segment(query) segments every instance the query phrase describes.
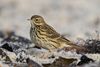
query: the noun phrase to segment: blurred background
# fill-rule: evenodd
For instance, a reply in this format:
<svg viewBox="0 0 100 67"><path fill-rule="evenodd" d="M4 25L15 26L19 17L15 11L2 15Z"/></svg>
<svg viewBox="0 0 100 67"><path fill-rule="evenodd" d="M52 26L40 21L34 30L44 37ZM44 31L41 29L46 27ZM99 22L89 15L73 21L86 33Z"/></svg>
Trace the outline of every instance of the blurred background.
<svg viewBox="0 0 100 67"><path fill-rule="evenodd" d="M0 0L0 30L6 30L8 29L13 30L17 33L16 34L29 38L30 38L29 35L30 24L28 20L32 15L40 15L44 17L46 22L50 25L54 27L58 32L62 34L66 34L66 37L71 38L73 40L78 38L82 38L87 39L85 38L90 38L93 33L94 36L96 29L99 33L100 29L100 0Z"/></svg>

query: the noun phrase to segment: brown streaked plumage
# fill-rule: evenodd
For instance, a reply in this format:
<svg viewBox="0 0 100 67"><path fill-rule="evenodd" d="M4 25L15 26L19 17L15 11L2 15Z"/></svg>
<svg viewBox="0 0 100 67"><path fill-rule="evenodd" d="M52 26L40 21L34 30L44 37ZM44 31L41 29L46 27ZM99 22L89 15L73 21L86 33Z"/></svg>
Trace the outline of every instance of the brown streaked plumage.
<svg viewBox="0 0 100 67"><path fill-rule="evenodd" d="M75 49L79 51L82 51L86 49L74 44L70 41L64 37L62 36L57 32L56 31L54 28L47 24L43 18L44 17L42 17L38 15L33 15L35 16L32 16L30 20L31 24L30 35L32 41L36 46L44 48L49 50L50 51L51 51L64 48L66 47L68 50Z"/></svg>

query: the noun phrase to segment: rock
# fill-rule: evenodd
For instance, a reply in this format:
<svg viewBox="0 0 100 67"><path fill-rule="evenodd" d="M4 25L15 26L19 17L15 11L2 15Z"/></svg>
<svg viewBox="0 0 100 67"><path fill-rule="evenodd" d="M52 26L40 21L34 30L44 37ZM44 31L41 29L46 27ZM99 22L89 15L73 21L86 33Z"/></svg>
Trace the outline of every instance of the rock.
<svg viewBox="0 0 100 67"><path fill-rule="evenodd" d="M73 59L72 57L72 59L70 58L68 59L60 57L60 58L55 60L52 64L43 64L44 67L68 67L72 62L77 61L77 59Z"/></svg>
<svg viewBox="0 0 100 67"><path fill-rule="evenodd" d="M5 49L0 48L0 60L6 62L11 62L15 61L16 57L16 55L14 53L6 51Z"/></svg>
<svg viewBox="0 0 100 67"><path fill-rule="evenodd" d="M100 53L100 41L99 40L91 39L92 40L89 39L87 40L86 41L84 46L88 49L89 49L89 53Z"/></svg>
<svg viewBox="0 0 100 67"><path fill-rule="evenodd" d="M13 48L7 43L6 43L0 47L3 48L11 52L13 52Z"/></svg>
<svg viewBox="0 0 100 67"><path fill-rule="evenodd" d="M27 57L26 61L28 65L28 67L43 67L39 65L39 64L32 60L28 58Z"/></svg>
<svg viewBox="0 0 100 67"><path fill-rule="evenodd" d="M80 62L76 65L80 65L78 66L82 65L87 64L91 62L94 62L94 60L90 58L86 57L88 56L83 55L80 59Z"/></svg>
<svg viewBox="0 0 100 67"><path fill-rule="evenodd" d="M29 39L25 38L25 37L19 36L15 34L15 32L12 31L11 32L7 32L4 39L2 41L1 43L4 44L1 47L9 51L13 52L12 51L15 51L18 50L19 48L28 48L32 43ZM11 48L10 50L9 48ZM6 46L5 46L6 45ZM13 50L12 50L13 49Z"/></svg>
<svg viewBox="0 0 100 67"><path fill-rule="evenodd" d="M9 67L9 65L7 64L3 64L5 63L0 62L0 67Z"/></svg>
<svg viewBox="0 0 100 67"><path fill-rule="evenodd" d="M16 63L10 66L14 67L27 67L29 66L25 63Z"/></svg>

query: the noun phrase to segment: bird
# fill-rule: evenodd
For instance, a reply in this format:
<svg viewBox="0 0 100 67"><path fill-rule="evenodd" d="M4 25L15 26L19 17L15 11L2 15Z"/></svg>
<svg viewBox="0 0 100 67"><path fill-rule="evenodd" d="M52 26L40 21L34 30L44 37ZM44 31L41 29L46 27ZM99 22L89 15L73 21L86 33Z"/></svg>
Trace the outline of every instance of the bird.
<svg viewBox="0 0 100 67"><path fill-rule="evenodd" d="M50 52L58 50L65 48L67 51L72 50L81 51L85 51L86 49L85 48L75 44L63 36L59 33L51 26L47 24L47 23L42 16L38 15L34 15L29 19L27 20L29 20L31 25L30 30L30 37L33 44L34 42L35 46L49 50Z"/></svg>

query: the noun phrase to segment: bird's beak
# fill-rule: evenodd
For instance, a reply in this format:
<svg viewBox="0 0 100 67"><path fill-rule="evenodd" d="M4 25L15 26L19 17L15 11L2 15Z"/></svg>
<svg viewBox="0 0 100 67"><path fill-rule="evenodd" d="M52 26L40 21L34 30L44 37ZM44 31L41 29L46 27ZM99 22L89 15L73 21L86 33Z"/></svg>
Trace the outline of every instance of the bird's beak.
<svg viewBox="0 0 100 67"><path fill-rule="evenodd" d="M31 21L31 19L26 19L29 21Z"/></svg>

